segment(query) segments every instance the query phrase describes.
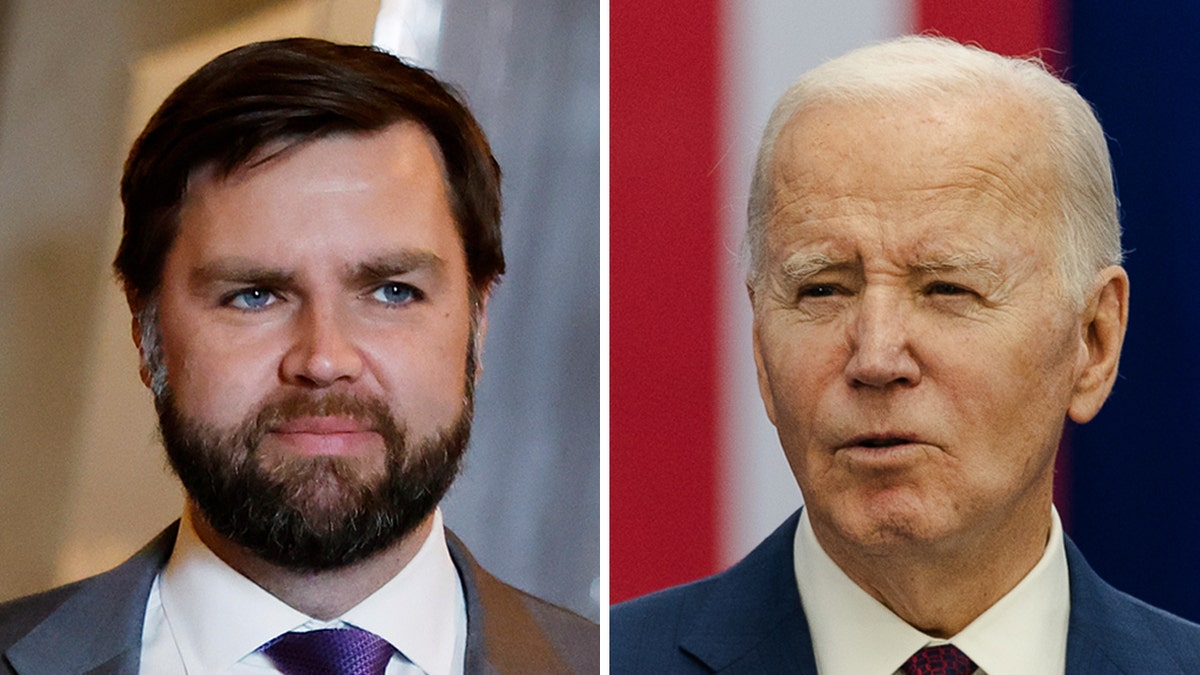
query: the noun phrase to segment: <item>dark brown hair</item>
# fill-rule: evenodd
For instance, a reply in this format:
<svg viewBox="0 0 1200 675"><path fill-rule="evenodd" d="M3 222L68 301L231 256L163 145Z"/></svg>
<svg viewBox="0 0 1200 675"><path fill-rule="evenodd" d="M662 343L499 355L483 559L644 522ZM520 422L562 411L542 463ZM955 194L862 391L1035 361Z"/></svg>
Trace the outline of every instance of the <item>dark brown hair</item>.
<svg viewBox="0 0 1200 675"><path fill-rule="evenodd" d="M336 133L370 133L404 120L420 123L438 143L445 167L448 196L465 250L469 273L476 290L485 290L504 270L500 225L500 171L481 129L456 92L427 72L373 47L342 45L311 38L293 38L242 46L213 59L176 88L152 117L129 153L120 187L124 207L123 236L113 266L132 304L143 305L158 291L164 261L177 233L179 208L186 196L188 178L199 169L211 166L224 177L253 160L267 145L281 141L293 146Z"/></svg>

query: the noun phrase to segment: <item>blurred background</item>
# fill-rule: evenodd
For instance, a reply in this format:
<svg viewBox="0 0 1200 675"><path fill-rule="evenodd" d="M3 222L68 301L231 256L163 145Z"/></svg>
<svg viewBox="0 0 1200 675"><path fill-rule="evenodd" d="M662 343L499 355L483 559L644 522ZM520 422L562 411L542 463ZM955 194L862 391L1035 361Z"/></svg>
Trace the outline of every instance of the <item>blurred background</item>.
<svg viewBox="0 0 1200 675"><path fill-rule="evenodd" d="M0 0L0 532L0 601L105 570L123 560L180 514L182 496L158 446L152 402L138 378L127 309L108 268L121 230L117 184L125 152L145 121L174 85L215 55L246 42L300 34L382 46L413 59L459 87L487 133L504 172L504 238L509 270L489 306L489 329L472 442L465 471L443 506L448 524L465 540L481 563L502 579L596 619L599 611L599 372L600 128L599 3L594 0L289 0Z"/></svg>
<svg viewBox="0 0 1200 675"><path fill-rule="evenodd" d="M762 129L776 99L802 72L849 49L910 32L933 31L1010 55L1038 55L1070 80L1095 107L1110 139L1121 205L1132 292L1130 325L1115 391L1095 422L1067 430L1056 477L1056 500L1067 530L1102 577L1126 592L1194 620L1200 620L1200 456L1194 428L1200 408L1200 352L1191 343L1200 328L1200 301L1195 290L1200 238L1200 4L1190 0L1132 3L1121 0L803 0L664 0L654 3L611 0L611 219L610 594L614 602L713 573L738 560L800 505L802 499L759 399L750 341L750 310L735 257L741 242L751 167Z"/></svg>

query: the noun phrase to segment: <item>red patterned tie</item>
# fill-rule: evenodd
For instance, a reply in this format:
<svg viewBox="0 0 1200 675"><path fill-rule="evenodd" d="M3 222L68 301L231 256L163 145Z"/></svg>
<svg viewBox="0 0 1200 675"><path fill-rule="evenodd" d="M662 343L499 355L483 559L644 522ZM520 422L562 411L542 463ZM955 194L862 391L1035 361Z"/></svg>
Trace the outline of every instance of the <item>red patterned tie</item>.
<svg viewBox="0 0 1200 675"><path fill-rule="evenodd" d="M923 648L908 659L900 669L906 675L970 675L975 672L976 666L963 652L953 645L947 644Z"/></svg>
<svg viewBox="0 0 1200 675"><path fill-rule="evenodd" d="M280 672L289 675L383 675L388 662L395 651L391 644L374 634L354 627L287 633L264 645L260 650L270 658Z"/></svg>

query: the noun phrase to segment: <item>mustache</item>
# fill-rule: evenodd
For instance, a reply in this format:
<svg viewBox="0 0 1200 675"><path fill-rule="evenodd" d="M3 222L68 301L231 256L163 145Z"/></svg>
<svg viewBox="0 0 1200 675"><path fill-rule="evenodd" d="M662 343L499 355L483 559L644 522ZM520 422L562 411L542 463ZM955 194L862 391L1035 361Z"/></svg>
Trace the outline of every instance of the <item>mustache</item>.
<svg viewBox="0 0 1200 675"><path fill-rule="evenodd" d="M289 395L281 399L264 404L255 418L260 424L277 424L305 417L346 417L361 422L373 422L381 417L390 415L390 410L380 398L349 394L344 392L330 392L318 396L306 393Z"/></svg>

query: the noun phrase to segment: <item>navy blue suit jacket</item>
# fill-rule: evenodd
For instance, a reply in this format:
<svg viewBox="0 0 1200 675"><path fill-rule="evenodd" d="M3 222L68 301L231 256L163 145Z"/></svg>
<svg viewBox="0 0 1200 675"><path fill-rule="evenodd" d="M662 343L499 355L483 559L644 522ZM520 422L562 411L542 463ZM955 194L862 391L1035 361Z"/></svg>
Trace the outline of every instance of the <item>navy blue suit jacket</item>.
<svg viewBox="0 0 1200 675"><path fill-rule="evenodd" d="M738 564L721 574L623 603L612 608L610 637L611 673L618 675L637 673L778 673L817 675L810 635L795 581L792 544L799 517L799 510ZM1071 604L1067 648L1067 675L1150 674L1200 675L1200 627L1119 592L1098 577L1068 538L1066 548L1069 571Z"/></svg>

